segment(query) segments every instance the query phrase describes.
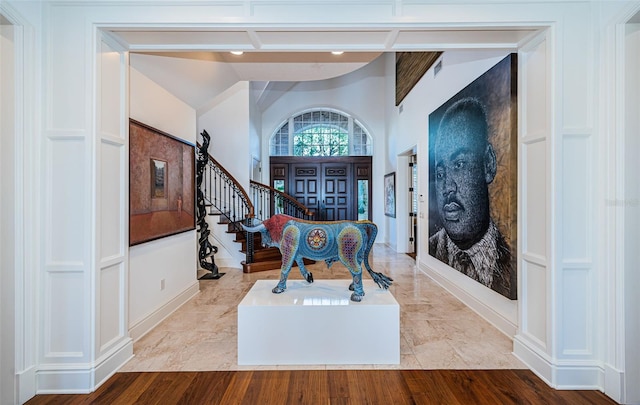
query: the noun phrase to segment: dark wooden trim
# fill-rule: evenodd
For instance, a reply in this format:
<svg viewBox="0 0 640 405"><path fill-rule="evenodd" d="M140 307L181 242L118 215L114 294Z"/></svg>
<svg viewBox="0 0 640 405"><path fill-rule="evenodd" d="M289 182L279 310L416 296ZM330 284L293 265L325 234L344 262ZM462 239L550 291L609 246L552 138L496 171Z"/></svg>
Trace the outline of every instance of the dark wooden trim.
<svg viewBox="0 0 640 405"><path fill-rule="evenodd" d="M443 52L396 52L396 94L395 101L397 107L440 56Z"/></svg>
<svg viewBox="0 0 640 405"><path fill-rule="evenodd" d="M367 163L372 161L372 156L339 156L323 157L315 156L311 157L295 156L270 156L270 164L278 164L282 163L286 164L297 163L343 163L347 162L356 163Z"/></svg>

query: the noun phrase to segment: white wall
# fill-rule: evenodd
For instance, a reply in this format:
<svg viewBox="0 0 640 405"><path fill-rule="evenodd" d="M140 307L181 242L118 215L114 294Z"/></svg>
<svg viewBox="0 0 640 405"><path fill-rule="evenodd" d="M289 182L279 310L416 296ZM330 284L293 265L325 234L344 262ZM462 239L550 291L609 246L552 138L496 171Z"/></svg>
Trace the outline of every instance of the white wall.
<svg viewBox="0 0 640 405"><path fill-rule="evenodd" d="M383 55L384 71L384 119L385 145L382 151L377 146L374 150L375 157L381 157L382 171L383 175L396 171L396 217L382 216L379 220L378 226L385 229L385 237L379 241L384 242L392 248L400 252L406 252L406 248L398 240L398 225L402 220L403 212L402 203L403 193L399 187L398 180L401 176L398 172L398 168L401 163L397 161L397 141L400 135L399 130L397 109L395 105L396 77L396 54L392 52ZM376 208L383 211L384 207Z"/></svg>
<svg viewBox="0 0 640 405"><path fill-rule="evenodd" d="M209 154L217 161L248 191L250 178L251 156L250 142L251 128L249 82L238 82L215 98L209 105L207 109L199 109L203 112L198 116L197 121L198 135L205 129L211 137L209 148Z"/></svg>
<svg viewBox="0 0 640 405"><path fill-rule="evenodd" d="M299 112L311 108L326 107L341 110L359 120L372 137L374 150L372 184L373 221L380 227L376 242L388 241L382 205L376 205L383 200L383 178L388 168L385 160L386 148L385 100L388 96L385 92L385 57L380 57L364 67L341 77L321 81L301 82L284 94L262 113L262 158L264 171L263 178L266 183L269 158L269 141L271 136L286 119Z"/></svg>
<svg viewBox="0 0 640 405"><path fill-rule="evenodd" d="M196 127L196 113L194 109L183 102L166 90L138 71L132 62L130 72L130 117L195 145L197 136Z"/></svg>
<svg viewBox="0 0 640 405"><path fill-rule="evenodd" d="M250 85L251 88L249 105L250 107L250 148L252 160L250 172L252 180L253 180L263 183L268 182L268 175L264 177L264 169L261 171L259 179L255 178L253 171L254 165L253 159L259 161L262 168L266 167L262 161L261 151L262 139L262 114L258 107L257 102L260 92L260 90Z"/></svg>
<svg viewBox="0 0 640 405"><path fill-rule="evenodd" d="M193 230L131 247L129 253L129 326L132 339L137 339L192 296L198 292L197 269L197 231ZM196 144L196 115L195 110L143 75L132 66L130 70L130 117L136 120L191 143Z"/></svg>

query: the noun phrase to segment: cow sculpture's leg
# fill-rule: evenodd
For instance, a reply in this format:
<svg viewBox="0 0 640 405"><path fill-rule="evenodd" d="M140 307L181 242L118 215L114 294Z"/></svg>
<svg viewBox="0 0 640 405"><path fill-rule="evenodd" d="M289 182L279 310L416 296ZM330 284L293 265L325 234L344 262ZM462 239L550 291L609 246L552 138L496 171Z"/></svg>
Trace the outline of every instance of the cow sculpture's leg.
<svg viewBox="0 0 640 405"><path fill-rule="evenodd" d="M304 265L304 258L300 257L296 259L296 262L302 275L308 283L313 283L313 278L312 273L308 271Z"/></svg>
<svg viewBox="0 0 640 405"><path fill-rule="evenodd" d="M351 297L351 301L360 302L365 294L364 291L362 281L362 270L357 258L357 254L362 247L363 243L360 233L355 227L345 227L339 234L337 240L340 260L349 270L352 275L353 282L349 289L353 291Z"/></svg>
<svg viewBox="0 0 640 405"><path fill-rule="evenodd" d="M288 276L291 269L296 258L299 242L299 238L300 232L298 228L294 226L289 226L284 229L280 248L282 259L281 274L279 283L272 290L272 292L278 294L284 292Z"/></svg>

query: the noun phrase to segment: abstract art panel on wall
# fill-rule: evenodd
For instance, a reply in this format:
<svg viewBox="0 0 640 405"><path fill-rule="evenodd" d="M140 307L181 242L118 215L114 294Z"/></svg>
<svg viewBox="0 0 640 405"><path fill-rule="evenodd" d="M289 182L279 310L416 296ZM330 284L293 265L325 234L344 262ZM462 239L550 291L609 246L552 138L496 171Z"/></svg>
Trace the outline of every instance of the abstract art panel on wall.
<svg viewBox="0 0 640 405"><path fill-rule="evenodd" d="M384 191L385 195L384 206L384 212L386 216L392 217L396 218L396 206L395 183L395 172L384 175Z"/></svg>
<svg viewBox="0 0 640 405"><path fill-rule="evenodd" d="M130 157L129 161L130 203L129 246L135 245L179 233L195 229L195 146L137 121L130 119Z"/></svg>
<svg viewBox="0 0 640 405"><path fill-rule="evenodd" d="M517 222L517 54L510 54L435 110L429 116L429 254L509 299L517 299L516 242Z"/></svg>

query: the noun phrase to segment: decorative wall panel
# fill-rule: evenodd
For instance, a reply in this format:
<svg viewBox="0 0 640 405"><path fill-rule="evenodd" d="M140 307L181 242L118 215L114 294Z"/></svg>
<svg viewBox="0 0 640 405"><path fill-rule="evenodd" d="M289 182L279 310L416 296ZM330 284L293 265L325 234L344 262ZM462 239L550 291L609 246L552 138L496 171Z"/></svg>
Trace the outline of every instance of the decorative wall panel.
<svg viewBox="0 0 640 405"><path fill-rule="evenodd" d="M86 183L85 146L84 138L75 136L48 139L50 167L47 173L46 208L49 221L47 241L48 245L47 263L64 262L79 263L85 261L83 248L87 241L85 225L86 215L86 196L84 184Z"/></svg>
<svg viewBox="0 0 640 405"><path fill-rule="evenodd" d="M100 67L100 90L101 96L99 102L100 110L99 119L100 131L103 136L108 135L124 139L122 128L121 118L123 107L124 96L123 92L124 88L124 75L122 71L122 63L123 55L115 50L108 44L101 40Z"/></svg>
<svg viewBox="0 0 640 405"><path fill-rule="evenodd" d="M46 301L52 304L45 307L44 333L45 341L44 356L48 358L60 358L59 361L69 361L69 357L75 358L84 356L84 343L89 329L83 326L88 314L88 309L84 302L84 295L78 292L85 291L84 276L83 272L46 272L46 288L45 293Z"/></svg>
<svg viewBox="0 0 640 405"><path fill-rule="evenodd" d="M591 151L590 137L582 135L565 135L563 138L562 175L564 179L562 191L562 213L563 237L562 244L564 260L590 260L589 246L591 246L592 232L591 197L593 190L591 179L593 179L591 165L589 164Z"/></svg>
<svg viewBox="0 0 640 405"><path fill-rule="evenodd" d="M547 81L547 63L546 54L547 50L546 41L542 41L536 48L524 54L524 60L521 59L522 65L526 67L520 71L522 78L523 87L522 92L524 101L522 118L523 136L529 139L542 137L546 137L549 131L550 123L549 113L550 109L548 102L549 98L548 90L546 85Z"/></svg>
<svg viewBox="0 0 640 405"><path fill-rule="evenodd" d="M591 331L591 321L593 313L594 298L591 293L590 272L590 268L564 268L562 272L561 284L563 293L562 296L562 307L561 318L557 321L563 325L563 331L560 349L564 355L590 355L593 337Z"/></svg>
<svg viewBox="0 0 640 405"><path fill-rule="evenodd" d="M100 173L101 177L100 204L101 243L100 246L101 258L104 259L123 255L125 247L124 241L126 224L125 220L124 191L123 187L125 150L124 145L107 142L103 140L101 144L101 155L100 159L101 167Z"/></svg>
<svg viewBox="0 0 640 405"><path fill-rule="evenodd" d="M124 263L119 263L105 268L100 271L100 318L99 346L101 351L113 341L124 336L125 330L122 320L124 311Z"/></svg>
<svg viewBox="0 0 640 405"><path fill-rule="evenodd" d="M544 349L547 341L547 315L548 310L547 299L547 271L545 267L535 263L523 260L522 265L522 274L524 282L527 287L527 292L524 294L526 299L523 310L525 316L522 328L523 332L533 338L534 342Z"/></svg>
<svg viewBox="0 0 640 405"><path fill-rule="evenodd" d="M86 114L90 104L86 98L88 93L86 90L88 85L87 74L88 64L73 62L79 60L87 60L84 52L86 43L90 36L78 35L79 31L86 34L83 30L85 26L83 19L74 14L72 10L52 6L51 20L48 35L44 36L46 44L46 59L45 63L49 68L47 84L46 111L46 129L85 130L88 121Z"/></svg>
<svg viewBox="0 0 640 405"><path fill-rule="evenodd" d="M95 338L96 356L112 353L115 347L119 347L121 357L126 358L131 348L127 334L127 323L126 292L128 288L128 251L127 246L128 224L127 209L128 205L127 128L126 123L128 116L128 75L129 67L127 53L105 33L101 32L97 50L99 63L97 81L98 86L97 111L98 152L96 180L98 184L96 206L98 218L97 227L98 240L95 301L96 329ZM105 367L100 367L100 373L108 373Z"/></svg>
<svg viewBox="0 0 640 405"><path fill-rule="evenodd" d="M522 248L524 253L537 256L545 259L547 255L547 206L548 202L547 183L547 143L542 139L530 144L523 145L523 173L525 181L523 185L523 208L524 222L522 225L523 235Z"/></svg>
<svg viewBox="0 0 640 405"><path fill-rule="evenodd" d="M553 263L549 262L550 231L549 227L550 203L550 178L549 174L551 162L549 156L551 128L550 111L550 92L547 36L546 32L534 38L519 52L520 92L520 162L519 172L520 182L519 196L520 240L519 269L521 277L520 330L518 341L524 343L526 350L518 350L524 346L516 346L517 354L530 362L538 362L540 354L550 355L552 349L549 337L553 332L550 317L553 303L550 296ZM546 378L551 379L550 367L543 361L538 364L538 371Z"/></svg>

